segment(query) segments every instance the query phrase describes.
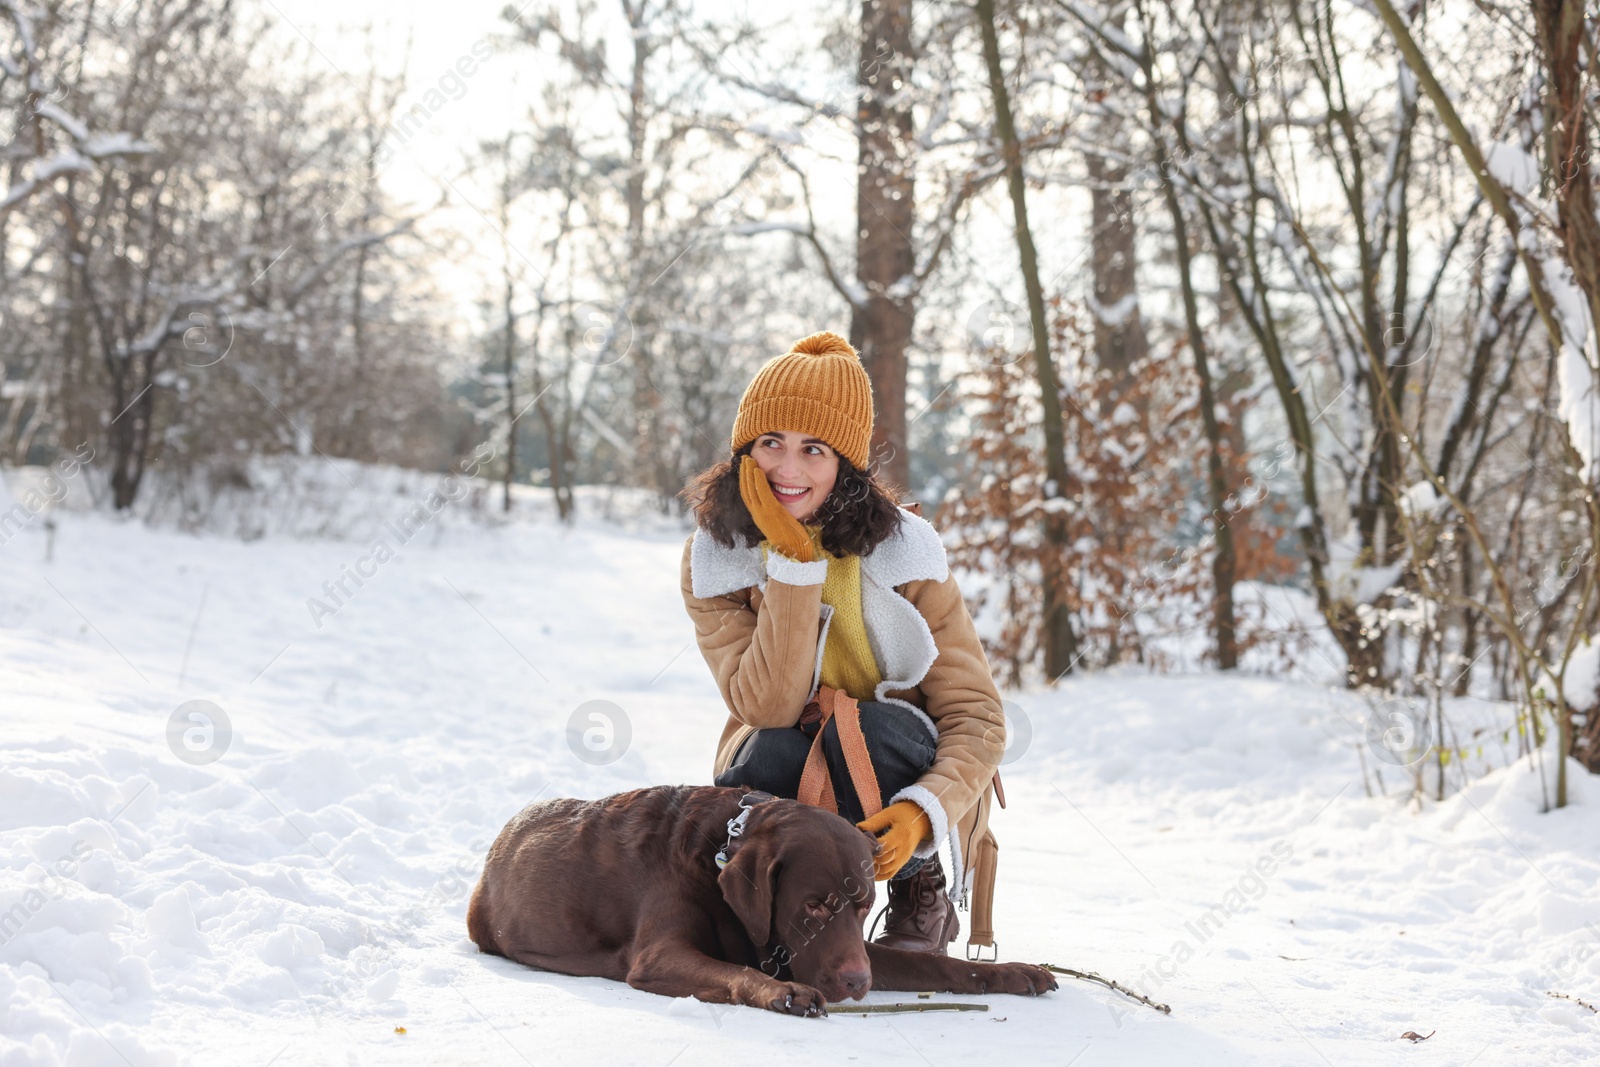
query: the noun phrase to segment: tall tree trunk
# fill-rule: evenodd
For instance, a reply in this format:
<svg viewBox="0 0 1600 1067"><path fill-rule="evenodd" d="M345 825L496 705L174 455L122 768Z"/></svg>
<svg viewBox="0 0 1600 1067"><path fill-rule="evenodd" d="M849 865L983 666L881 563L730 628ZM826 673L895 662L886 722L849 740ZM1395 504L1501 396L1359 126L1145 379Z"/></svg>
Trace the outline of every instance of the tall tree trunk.
<svg viewBox="0 0 1600 1067"><path fill-rule="evenodd" d="M574 467L570 436L570 406L564 402L561 406L561 418L551 411L547 396L552 386L544 383L540 367L539 334L536 319L532 353L533 379L531 384L540 418L544 426L550 485L560 521L570 523L574 513L572 488L570 474ZM571 370L570 366L565 372L569 384Z"/></svg>
<svg viewBox="0 0 1600 1067"><path fill-rule="evenodd" d="M1585 39L1584 4L1565 0L1532 0L1547 86L1543 95L1547 171L1553 181L1558 210L1558 228L1563 255L1586 299L1593 323L1600 324L1600 221L1596 212L1585 82L1587 71L1580 52Z"/></svg>
<svg viewBox="0 0 1600 1067"><path fill-rule="evenodd" d="M880 476L899 487L909 487L910 471L906 417L907 355L914 325L914 252L911 240L914 224L914 150L910 106L904 102L912 75L911 0L862 0L858 77L857 279L866 291L866 305L853 308L849 335L871 379L876 407L871 456Z"/></svg>
<svg viewBox="0 0 1600 1067"><path fill-rule="evenodd" d="M515 478L516 450L516 421L517 417L515 383L516 317L514 310L514 285L508 262L505 274L504 296L504 317L503 370L507 406L506 411L507 426L506 453L503 480L503 512L508 513L512 507L511 488Z"/></svg>
<svg viewBox="0 0 1600 1067"><path fill-rule="evenodd" d="M1044 574L1044 637L1046 674L1052 680L1070 671L1077 658L1077 641L1071 625L1064 557L1068 543L1066 490L1068 483L1059 383L1051 351L1035 248L1028 221L1021 148L1017 137L1000 57L993 0L976 0L976 10L995 108L996 130L1002 146L1015 225L1015 234L1028 302L1036 370L1041 394L1047 480L1043 523L1046 540L1054 551L1046 552Z"/></svg>
<svg viewBox="0 0 1600 1067"><path fill-rule="evenodd" d="M1156 148L1156 169L1161 178L1162 192L1172 226L1187 336L1200 385L1200 405L1207 444L1207 488L1215 539L1213 558L1213 625L1219 666L1224 670L1237 668L1236 620L1233 590L1236 568L1234 543L1227 502L1230 496L1224 471L1222 430L1216 413L1217 406L1208 345L1199 320L1198 301L1193 279L1193 257L1183 207L1173 176L1174 161L1165 143L1158 140Z"/></svg>
<svg viewBox="0 0 1600 1067"><path fill-rule="evenodd" d="M82 302L92 320L102 362L105 366L113 411L107 429L111 453L110 480L114 510L123 511L133 507L146 466L154 408L153 378L160 351L159 343L154 351L136 351L129 345L119 342L112 316L104 311L92 279L90 250L79 211L70 196L64 197L63 212L68 244Z"/></svg>
<svg viewBox="0 0 1600 1067"><path fill-rule="evenodd" d="M1148 342L1135 294L1135 231L1125 166L1091 153L1086 159L1091 188L1091 267L1093 283L1094 345L1097 367L1111 374L1105 395L1099 397L1102 409L1113 409L1131 383L1133 368L1148 356Z"/></svg>
<svg viewBox="0 0 1600 1067"><path fill-rule="evenodd" d="M1600 328L1600 220L1596 214L1594 180L1590 164L1592 149L1588 120L1589 99L1585 83L1593 58L1584 63L1583 48L1586 42L1585 4L1571 0L1532 0L1538 41L1547 79L1544 98L1547 173L1553 177L1558 208L1558 228L1563 256L1589 304L1591 337L1585 338L1586 360L1592 367L1597 346L1594 331ZM1557 723L1561 753L1573 753L1576 734L1570 706L1558 699ZM1564 807L1567 802L1566 759L1558 765L1556 807ZM1597 442L1587 442L1588 455L1597 452ZM1591 555L1588 567L1597 566Z"/></svg>
<svg viewBox="0 0 1600 1067"><path fill-rule="evenodd" d="M627 353L637 373L633 387L637 435L642 439L649 462L650 476L664 508L677 489L675 472L670 469L667 430L649 333L645 327L642 299L654 273L646 263L645 234L647 156L650 109L647 79L649 61L659 39L649 24L648 0L622 0L622 7L629 21L632 50L628 99L629 168L625 184L627 271L626 291L620 309L625 322L619 322L615 309L604 309L611 320L610 330L630 332L632 341Z"/></svg>
<svg viewBox="0 0 1600 1067"><path fill-rule="evenodd" d="M503 144L503 172L499 200L499 221L502 240L503 305L504 327L502 368L506 398L506 453L502 488L503 492L502 511L508 514L512 507L512 487L515 477L516 449L516 421L515 366L516 344L515 281L511 258L510 240L508 236L513 188L512 178L513 162L512 136L508 133Z"/></svg>
<svg viewBox="0 0 1600 1067"><path fill-rule="evenodd" d="M109 426L112 455L111 482L114 509L120 511L131 508L136 498L146 466L154 408L153 367L156 356L131 353L121 358L110 351L111 342L105 341L105 361L111 370L112 402L119 409Z"/></svg>
<svg viewBox="0 0 1600 1067"><path fill-rule="evenodd" d="M1091 196L1090 249L1091 290L1088 301L1093 321L1094 376L1091 387L1095 411L1106 422L1126 402L1143 419L1148 406L1143 392L1132 389L1137 366L1147 358L1149 349L1136 294L1136 229L1126 161L1090 150L1085 156ZM1117 109L1112 75L1097 52L1091 52L1084 65L1085 96L1095 103L1087 115L1082 141L1117 151L1124 150L1128 142L1127 120ZM1131 625L1137 609L1128 596L1128 575L1114 569L1104 576L1124 622ZM1125 521L1097 528L1096 535L1115 556L1125 555L1131 530ZM1137 483L1106 483L1098 490L1101 495L1116 494L1125 514L1137 513L1128 500ZM1122 625L1112 628L1107 660L1115 663L1121 655ZM1119 28L1126 20L1126 5L1108 10L1106 20Z"/></svg>
<svg viewBox="0 0 1600 1067"><path fill-rule="evenodd" d="M1091 196L1090 265L1093 285L1091 306L1094 316L1094 345L1097 369L1111 376L1095 399L1105 415L1115 408L1131 382L1133 368L1148 356L1148 343L1136 297L1136 231L1126 163L1092 151L1085 155ZM1120 147L1127 145L1126 120L1111 107L1103 106L1091 114L1083 139L1086 143ZM1086 94L1103 102L1111 92L1112 77L1096 53L1085 64ZM1125 11L1107 19L1121 25Z"/></svg>
<svg viewBox="0 0 1600 1067"><path fill-rule="evenodd" d="M1198 321L1198 299L1192 273L1192 259L1187 246L1187 224L1171 173L1172 161L1163 153L1163 176L1168 209L1174 220L1175 238L1184 242L1179 253L1185 300L1186 327L1194 341L1192 350L1199 382L1202 422L1207 444L1207 490L1215 536L1212 563L1213 595L1212 626L1219 669L1230 670L1238 667L1237 623L1234 586L1238 578L1237 546L1248 512L1243 507L1229 510L1234 475L1228 460L1245 455L1242 420L1231 420L1225 428L1217 413L1228 406L1231 384L1226 369L1215 363ZM1248 5L1223 1L1217 7L1216 53L1223 68L1219 80L1220 105L1225 109L1241 106L1233 90L1221 91L1222 83L1232 84L1231 71L1238 69L1239 51L1253 14ZM1217 325L1220 334L1237 308L1220 279L1215 294ZM1215 138L1218 155L1224 159L1238 152L1238 128L1226 123Z"/></svg>

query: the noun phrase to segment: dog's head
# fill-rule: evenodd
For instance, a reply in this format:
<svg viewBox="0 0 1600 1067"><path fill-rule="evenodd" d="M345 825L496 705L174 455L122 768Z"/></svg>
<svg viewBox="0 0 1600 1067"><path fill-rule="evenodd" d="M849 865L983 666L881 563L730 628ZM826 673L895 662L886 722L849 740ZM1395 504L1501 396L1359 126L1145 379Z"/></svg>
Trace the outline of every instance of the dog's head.
<svg viewBox="0 0 1600 1067"><path fill-rule="evenodd" d="M863 923L875 900L873 856L877 847L873 838L837 814L790 800L776 799L752 805L742 834L734 842L729 862L718 877L722 894L762 954L761 969L774 978L786 964L796 981L813 987L830 1001L862 998L870 987L871 971L862 934Z"/></svg>

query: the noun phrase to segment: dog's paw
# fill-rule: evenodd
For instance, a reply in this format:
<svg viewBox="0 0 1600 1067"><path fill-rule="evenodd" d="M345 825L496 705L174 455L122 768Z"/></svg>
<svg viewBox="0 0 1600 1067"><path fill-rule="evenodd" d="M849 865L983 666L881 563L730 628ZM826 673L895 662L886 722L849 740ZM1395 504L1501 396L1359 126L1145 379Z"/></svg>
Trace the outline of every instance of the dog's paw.
<svg viewBox="0 0 1600 1067"><path fill-rule="evenodd" d="M807 1017L821 1017L827 1015L825 998L817 989L798 983L774 981L769 989L766 1008L779 1013Z"/></svg>
<svg viewBox="0 0 1600 1067"><path fill-rule="evenodd" d="M1021 995L1039 995L1058 988L1058 984L1052 972L1043 967L1024 963L989 963L973 965L981 968L974 976L979 987L979 993L997 993Z"/></svg>

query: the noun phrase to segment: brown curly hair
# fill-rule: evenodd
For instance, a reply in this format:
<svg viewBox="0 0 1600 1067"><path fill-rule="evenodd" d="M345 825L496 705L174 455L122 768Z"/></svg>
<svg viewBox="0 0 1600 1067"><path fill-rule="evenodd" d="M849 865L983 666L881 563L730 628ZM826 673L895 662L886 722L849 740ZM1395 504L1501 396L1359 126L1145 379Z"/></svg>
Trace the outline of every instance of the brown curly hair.
<svg viewBox="0 0 1600 1067"><path fill-rule="evenodd" d="M865 556L899 529L903 517L895 490L879 481L873 473L859 469L841 454L836 483L810 523L821 527L821 546L834 556ZM730 459L715 464L693 477L680 494L689 504L698 524L717 542L729 547L754 547L764 539L739 492L739 470L741 458L751 452L753 441L732 453Z"/></svg>

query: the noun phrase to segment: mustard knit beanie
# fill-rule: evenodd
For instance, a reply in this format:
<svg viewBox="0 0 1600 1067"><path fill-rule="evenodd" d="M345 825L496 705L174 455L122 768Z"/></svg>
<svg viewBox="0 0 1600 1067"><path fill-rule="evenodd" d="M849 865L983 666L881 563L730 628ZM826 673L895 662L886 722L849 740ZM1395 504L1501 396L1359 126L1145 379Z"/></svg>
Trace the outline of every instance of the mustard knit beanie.
<svg viewBox="0 0 1600 1067"><path fill-rule="evenodd" d="M730 441L735 451L763 434L776 431L794 431L823 440L860 470L867 467L873 423L873 409L870 380L853 347L840 335L824 330L796 342L790 352L770 360L759 370L742 396Z"/></svg>

